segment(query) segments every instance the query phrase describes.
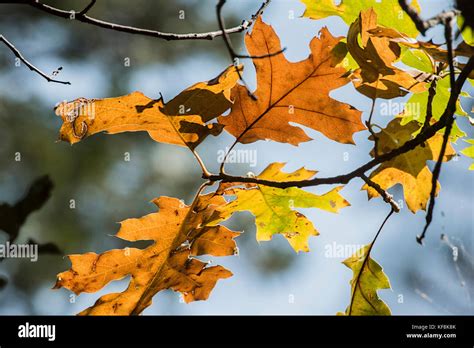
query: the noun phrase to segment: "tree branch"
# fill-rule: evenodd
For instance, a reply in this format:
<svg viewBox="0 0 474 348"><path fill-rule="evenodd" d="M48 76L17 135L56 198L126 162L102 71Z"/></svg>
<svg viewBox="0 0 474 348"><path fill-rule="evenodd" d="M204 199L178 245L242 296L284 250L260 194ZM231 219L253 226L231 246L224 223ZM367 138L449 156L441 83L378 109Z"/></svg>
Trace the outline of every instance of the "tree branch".
<svg viewBox="0 0 474 348"><path fill-rule="evenodd" d="M71 83L67 81L63 81L55 79L51 77L47 74L42 71L27 60L15 46L2 35L0 35L0 41L2 41L14 54L21 61L31 70L39 75L45 79L49 82L52 82L62 84L70 85Z"/></svg>
<svg viewBox="0 0 474 348"><path fill-rule="evenodd" d="M450 135L454 122L454 112L447 117L446 129L444 133L442 146L432 174L432 184L428 209L426 216L426 223L422 232L422 234L416 237L417 242L421 244L432 221L438 182L439 177ZM453 17L445 19L445 36L447 44L447 50L450 75L450 85L452 91L455 87L455 73L452 42L452 23Z"/></svg>
<svg viewBox="0 0 474 348"><path fill-rule="evenodd" d="M399 3L403 10L407 13L414 23L416 27L421 34L425 35L427 30L435 26L444 22L448 18L452 18L460 14L460 11L456 10L449 11L445 12L445 11L427 20L423 20L419 15L415 8L408 4L408 0L399 0Z"/></svg>
<svg viewBox="0 0 474 348"><path fill-rule="evenodd" d="M428 96L427 103L425 120L422 127L421 132L421 133L425 131L428 126L430 125L432 117L432 105L435 95L436 95L437 79L435 78L431 83L428 92Z"/></svg>
<svg viewBox="0 0 474 348"><path fill-rule="evenodd" d="M175 40L211 40L224 34L223 30L200 33L187 33L183 34L175 33L170 33L124 25L105 21L88 16L87 12L94 6L96 1L91 1L88 6L78 13L73 10L62 10L52 6L44 4L36 0L21 0L17 1L7 1L3 3L23 4L32 6L33 7L48 14L70 20L75 20L99 27L116 31L163 39L168 41ZM242 32L249 28L255 19L253 15L250 20L245 20L238 26L230 28L225 31L226 34L232 34Z"/></svg>
<svg viewBox="0 0 474 348"><path fill-rule="evenodd" d="M242 177L229 175L223 172L208 176L203 176L203 178L213 181L231 182L254 183L278 188L301 187L336 184L346 184L355 177L359 177L366 172L376 166L414 149L432 137L440 130L444 128L447 124L448 119L454 115L456 108L456 102L461 92L464 83L468 77L469 73L474 69L474 57L471 57L459 75L451 92L446 108L443 114L437 122L427 128L423 133L419 133L414 139L408 141L398 148L384 154L382 154L356 169L346 174L331 177L321 178L315 178L306 180L279 182L250 177Z"/></svg>
<svg viewBox="0 0 474 348"><path fill-rule="evenodd" d="M369 178L364 174L363 173L360 177L365 181L367 185L375 189L384 200L385 202L390 204L392 208L393 211L397 213L400 212L400 208L398 204L394 201L393 196L383 189L382 190L381 186L376 183Z"/></svg>

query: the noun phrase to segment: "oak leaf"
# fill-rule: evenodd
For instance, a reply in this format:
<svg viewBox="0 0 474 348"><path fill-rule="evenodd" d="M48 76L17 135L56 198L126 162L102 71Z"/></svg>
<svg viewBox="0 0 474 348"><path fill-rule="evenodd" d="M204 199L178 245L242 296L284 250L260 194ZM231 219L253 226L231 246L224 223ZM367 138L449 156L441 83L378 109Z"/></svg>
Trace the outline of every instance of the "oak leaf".
<svg viewBox="0 0 474 348"><path fill-rule="evenodd" d="M375 170L370 175L370 179L386 190L397 184L401 184L403 187L405 200L409 209L414 213L421 209L425 210L428 201L430 197L432 178L432 174L425 161L432 160L437 161L443 140L442 134L436 134L422 145L418 146L414 149L398 156L391 160L383 163ZM386 128L375 134L378 140L377 151L379 155L389 152L401 146L409 140L413 139L413 133L417 131L420 127L418 123L413 121L403 126L400 118L396 118L389 123ZM364 185L362 189L367 190L369 199L379 196L378 192L368 185ZM455 155L455 151L449 143L443 160L448 161ZM438 182L437 187L436 194L439 192L440 186Z"/></svg>
<svg viewBox="0 0 474 348"><path fill-rule="evenodd" d="M390 283L388 278L379 264L370 257L371 243L360 249L353 255L342 263L353 271L353 277L351 281L351 300L349 305L344 313L339 312L338 315L391 315L390 308L377 296L377 290L382 289L390 289Z"/></svg>
<svg viewBox="0 0 474 348"><path fill-rule="evenodd" d="M167 103L161 99L151 99L140 92L136 92L120 97L100 99L90 99L80 98L70 102L63 102L56 107L56 114L62 118L63 124L60 130L60 139L74 144L91 135L101 132L112 134L125 132L146 131L157 142L186 146L193 149L198 145L209 135L219 135L223 127L217 123L207 123L229 109L232 104L230 100L230 91L238 79L237 69L242 68L231 66L213 80L198 83L188 88Z"/></svg>
<svg viewBox="0 0 474 348"><path fill-rule="evenodd" d="M387 38L392 42L414 49L418 49L423 51L431 57L434 61L441 62L448 65L448 52L439 45L434 43L431 41L425 42L414 39L395 29L378 26L369 30L368 29L369 34L375 37ZM454 56L469 57L474 54L474 48L463 41L453 51Z"/></svg>
<svg viewBox="0 0 474 348"><path fill-rule="evenodd" d="M144 249L132 248L118 249L107 251L102 254L90 253L68 256L72 263L71 269L59 274L55 288L65 287L77 294L85 292L96 292L112 281L130 276L130 283L127 289L120 293L113 293L102 296L93 306L81 312L80 315L126 315L139 314L150 305L154 295L162 290L169 289L181 292L186 302L207 299L218 280L230 277L232 273L221 266L208 267L208 264L192 257L206 254L217 256L234 255L236 248L234 238L239 235L223 226L206 226L207 220L218 206L225 204L225 200L218 196L205 195L200 197L193 209L175 198L163 197L153 200L160 212L150 214L138 219L129 219L122 222L121 227L116 236L124 240L132 242L143 240L155 241L152 245Z"/></svg>
<svg viewBox="0 0 474 348"><path fill-rule="evenodd" d="M460 151L460 152L466 156L472 158L470 159L474 159L474 139L468 139L463 141L471 145L467 147ZM474 170L474 163L472 163L469 168L469 170Z"/></svg>
<svg viewBox="0 0 474 348"><path fill-rule="evenodd" d="M413 22L400 6L397 0L386 0L382 1L366 0L342 0L337 4L332 0L300 0L307 6L303 16L315 19L320 19L332 16L338 16L343 19L345 23L350 24L357 18L360 12L370 8L374 8L380 16L379 21L383 26L399 29L411 36L416 38L418 31ZM413 0L410 5L419 12L421 10L417 0Z"/></svg>
<svg viewBox="0 0 474 348"><path fill-rule="evenodd" d="M214 222L219 222L227 219L234 213L240 211L249 211L255 216L256 232L257 241L270 241L274 235L281 234L296 252L302 251L309 252L308 239L312 236L316 236L320 233L315 229L311 221L294 208L315 208L336 213L342 208L350 205L339 193L343 186L337 187L322 195L317 195L295 187L283 189L261 185L232 183L226 185L219 190L220 194L235 196L234 200L225 205L217 207ZM286 163L271 163L257 178L279 182L310 179L317 172L301 168L291 173L287 173L280 171Z"/></svg>
<svg viewBox="0 0 474 348"><path fill-rule="evenodd" d="M401 50L398 44L385 37L379 37L371 33L371 30L377 28L377 14L372 8L361 12L359 16L350 26L347 38L347 48L352 57L358 63L359 68L352 72L351 77L356 88L359 92L372 99L379 98L390 99L406 95L408 92L417 93L427 90L425 81L431 77L418 71L404 71L394 66L393 63L400 58Z"/></svg>
<svg viewBox="0 0 474 348"><path fill-rule="evenodd" d="M401 125L404 125L413 121L416 121L422 124L425 123L427 112L427 107L429 92L425 90L425 92L414 94L408 99L403 110L399 116L402 117ZM436 85L436 93L433 98L432 103L432 113L431 122L438 121L441 117L446 109L451 92L450 91L450 80L449 75L445 77L438 79ZM466 133L460 129L456 121L454 121L450 136L454 142L459 138L466 136ZM461 103L458 97L456 104L455 115L460 116L468 116ZM460 96L467 96L463 91Z"/></svg>
<svg viewBox="0 0 474 348"><path fill-rule="evenodd" d="M312 139L301 128L288 123L293 122L316 130L333 140L343 143L353 143L352 133L365 129L360 120L361 112L346 104L331 98L329 92L346 84L350 81L342 75L346 72L344 68L335 66L337 57L331 53L341 38L332 37L327 28L323 28L320 33L320 38L316 37L310 42L311 55L306 59L295 63L287 60L283 54L253 60L256 69L257 81L256 100L251 97L244 86L237 84L232 93L233 106L230 114L219 118L219 122L223 124L228 132L235 136L240 143L249 143L266 139L296 145ZM280 40L271 26L264 23L259 16L251 33L246 35L245 41L249 54L259 56L275 53L281 50Z"/></svg>

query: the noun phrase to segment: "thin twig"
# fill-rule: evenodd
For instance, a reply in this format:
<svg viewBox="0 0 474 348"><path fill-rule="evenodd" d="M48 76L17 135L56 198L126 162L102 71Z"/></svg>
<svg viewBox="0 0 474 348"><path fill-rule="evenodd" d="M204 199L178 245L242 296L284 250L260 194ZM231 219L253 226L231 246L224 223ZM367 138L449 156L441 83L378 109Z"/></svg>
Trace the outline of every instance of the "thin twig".
<svg viewBox="0 0 474 348"><path fill-rule="evenodd" d="M77 12L70 10L62 10L52 6L44 4L36 0L18 0L16 1L6 1L2 3L6 3L29 5L48 14L70 20L75 20L99 27L116 31L158 38L170 41L171 40L211 40L224 34L221 30L215 31L199 33L183 33L185 34L163 32L159 31L123 25L105 21L91 17L86 14L93 6L92 1L84 10ZM243 32L253 24L254 20L253 15L250 20L245 20L239 25L225 30L225 33L232 34Z"/></svg>
<svg viewBox="0 0 474 348"><path fill-rule="evenodd" d="M444 22L448 18L452 18L460 14L460 11L456 10L449 11L445 11L427 20L423 20L419 15L416 9L409 4L407 0L399 0L399 3L402 9L407 13L414 23L416 27L421 34L425 35L427 30L435 26Z"/></svg>
<svg viewBox="0 0 474 348"><path fill-rule="evenodd" d="M433 114L432 110L432 106L435 95L436 95L437 79L434 79L431 83L428 92L428 96L427 103L425 120L420 132L424 132L429 125L430 125Z"/></svg>
<svg viewBox="0 0 474 348"><path fill-rule="evenodd" d="M282 53L286 50L284 48L276 52L269 52L268 54L260 55L248 55L238 54L233 47L229 36L226 31L225 27L225 23L222 14L222 9L227 0L219 0L216 6L216 13L219 29L224 33L222 37L232 62L234 65L238 64L238 59L262 59L272 57ZM246 89L248 94L253 100L257 100L256 96L252 93L248 85L242 75L239 69L236 69L240 80ZM252 17L253 22L257 18L262 14L264 9L270 4L271 0L265 0L262 4L258 10Z"/></svg>
<svg viewBox="0 0 474 348"><path fill-rule="evenodd" d="M374 157L377 157L378 155L378 138L375 132L372 127L372 119L375 107L376 99L377 98L373 98L370 112L368 120L365 122L366 126L370 133L374 141Z"/></svg>
<svg viewBox="0 0 474 348"><path fill-rule="evenodd" d="M233 47L230 38L225 29L225 25L224 20L222 14L222 9L227 0L219 0L216 6L216 10L219 28L224 34L222 36L228 51L233 61L237 58L248 59L262 59L272 57L280 54L284 52L286 48L281 49L275 52L270 52L266 54L260 55L246 55L237 53ZM253 20L259 17L263 12L266 7L270 4L271 0L265 0L260 7L256 13L252 16Z"/></svg>
<svg viewBox="0 0 474 348"><path fill-rule="evenodd" d="M70 85L71 83L67 81L63 81L55 79L51 77L47 74L42 71L27 60L15 46L2 35L0 35L0 41L2 41L14 54L21 61L32 71L35 72L41 76L49 82L52 82L62 84Z"/></svg>
<svg viewBox="0 0 474 348"><path fill-rule="evenodd" d="M97 0L93 0L78 14L80 15L84 15L89 12L91 8L95 5L96 1Z"/></svg>
<svg viewBox="0 0 474 348"><path fill-rule="evenodd" d="M385 190L378 184L373 181L364 174L363 173L360 177L366 182L366 184L376 190L378 194L382 197L385 202L390 204L392 208L396 213L400 212L400 208L393 198L394 197Z"/></svg>
<svg viewBox="0 0 474 348"><path fill-rule="evenodd" d="M203 177L208 177L211 175L207 168L206 168L205 164L195 149L193 149L191 150L201 169L203 174Z"/></svg>
<svg viewBox="0 0 474 348"><path fill-rule="evenodd" d="M416 239L419 244L422 244L428 228L432 221L438 182L438 179L440 174L443 161L449 140L450 135L454 122L454 112L448 116L442 144L440 152L432 174L432 185L430 195L430 199L426 216L426 222L422 234L417 236ZM453 18L452 17L445 20L445 36L447 44L447 50L450 75L450 84L451 90L455 90L455 74L452 41L452 22Z"/></svg>

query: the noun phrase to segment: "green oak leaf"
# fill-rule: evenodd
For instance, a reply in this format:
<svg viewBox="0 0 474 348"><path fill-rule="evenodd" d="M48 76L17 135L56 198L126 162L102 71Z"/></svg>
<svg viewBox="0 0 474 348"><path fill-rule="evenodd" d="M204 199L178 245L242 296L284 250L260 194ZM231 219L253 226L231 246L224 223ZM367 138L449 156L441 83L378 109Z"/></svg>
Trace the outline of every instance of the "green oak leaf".
<svg viewBox="0 0 474 348"><path fill-rule="evenodd" d="M464 40L468 45L473 46L474 46L474 39L473 30L471 27L467 26L466 26L462 32L461 34ZM457 24L460 30L461 28L462 30L464 23L464 19L462 16L458 16L457 19Z"/></svg>
<svg viewBox="0 0 474 348"><path fill-rule="evenodd" d="M339 193L343 186L337 187L322 195L317 195L295 187L283 189L261 185L252 184L232 183L218 189L221 194L235 196L234 200L216 209L218 213L212 224L228 219L234 213L240 211L249 211L255 216L257 241L270 241L274 235L279 234L283 235L295 251L309 251L308 240L310 236L316 236L320 233L315 229L311 221L305 216L294 208L316 208L330 212L337 213L339 209L351 205ZM286 163L272 163L257 178L280 182L298 180L304 180L312 178L317 172L301 168L289 174L281 171Z"/></svg>
<svg viewBox="0 0 474 348"><path fill-rule="evenodd" d="M391 289L389 280L382 268L377 262L370 257L371 243L358 250L355 254L354 254L342 263L353 271L353 277L351 281L351 302L344 313L340 312L337 315L349 315L353 316L360 315L392 315L389 307L378 297L377 290L382 289Z"/></svg>
<svg viewBox="0 0 474 348"><path fill-rule="evenodd" d="M401 46L402 53L401 54L401 61L405 64L418 70L429 73L433 73L433 64L427 53L420 49L410 49L406 47Z"/></svg>
<svg viewBox="0 0 474 348"><path fill-rule="evenodd" d="M405 110L400 116L402 117L401 124L406 125L412 121L416 121L420 123L424 123L427 111L427 104L429 92L425 90L425 92L414 94L408 99ZM449 76L439 79L437 83L436 94L433 100L432 106L433 120L439 120L446 108L450 95L450 85ZM452 139L454 142L458 139L466 136L466 133L459 128L455 121L451 134ZM464 110L459 100L458 99L456 106L456 110L455 114L461 116L469 116ZM467 96L464 92L463 96Z"/></svg>
<svg viewBox="0 0 474 348"><path fill-rule="evenodd" d="M340 4L336 5L333 0L300 0L307 6L303 16L318 20L331 16L338 16L342 18L346 24L350 25L358 17L360 12L368 9L372 7L378 14L379 23L387 27L396 29L412 37L418 36L418 31L409 16L405 13L396 0L385 0L381 1L371 0L341 0ZM410 5L419 11L421 10L417 0L413 0Z"/></svg>
<svg viewBox="0 0 474 348"><path fill-rule="evenodd" d="M471 158L474 159L474 139L470 139L466 140L463 140L467 143L472 145L467 147L461 151L460 152L466 156ZM472 163L469 168L469 170L474 170L474 163Z"/></svg>

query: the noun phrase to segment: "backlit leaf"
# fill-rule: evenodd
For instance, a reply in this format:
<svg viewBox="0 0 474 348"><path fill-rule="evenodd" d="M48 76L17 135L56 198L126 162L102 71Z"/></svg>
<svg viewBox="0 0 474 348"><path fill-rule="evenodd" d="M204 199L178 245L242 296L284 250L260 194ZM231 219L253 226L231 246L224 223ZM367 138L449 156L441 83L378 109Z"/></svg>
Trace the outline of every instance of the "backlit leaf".
<svg viewBox="0 0 474 348"><path fill-rule="evenodd" d="M350 315L354 316L361 315L391 315L390 309L378 296L377 291L380 289L390 289L390 283L388 278L383 271L382 267L374 260L370 256L371 243L359 250L349 258L342 262L353 271L353 277L351 281L351 300L349 305L344 313L339 312L338 315Z"/></svg>
<svg viewBox="0 0 474 348"><path fill-rule="evenodd" d="M329 138L342 143L353 143L353 133L365 129L360 120L361 113L349 105L338 101L328 96L331 91L346 84L349 80L342 76L346 71L343 67L336 67L338 57L331 52L340 39L332 36L327 29L323 28L320 33L320 38L316 37L310 42L311 55L305 60L294 63L287 60L283 54L253 60L257 74L257 89L255 93L257 100L252 99L244 86L238 84L232 91L233 106L230 115L218 118L227 131L236 137L239 142L248 143L268 139L295 145L312 139L301 128L288 124L292 122L309 127L322 133ZM266 24L259 18L256 22L251 34L245 36L246 47L251 55L264 55L277 52L281 49L280 40L271 26Z"/></svg>
<svg viewBox="0 0 474 348"><path fill-rule="evenodd" d="M56 114L62 118L63 124L60 130L60 139L74 144L91 135L102 132L110 134L138 131L147 131L154 141L196 148L209 134L218 135L222 130L222 126L216 123L205 124L220 115L232 105L230 98L230 91L238 80L237 67L231 66L216 78L207 82L198 83L190 87L168 102L164 102L162 98L156 99L148 98L140 92L136 92L120 97L101 99L90 99L80 98L73 101L59 104L56 108Z"/></svg>
<svg viewBox="0 0 474 348"><path fill-rule="evenodd" d="M235 196L235 199L227 204L216 209L217 215L214 221L218 222L227 219L234 213L238 211L249 211L254 215L257 232L256 237L258 242L271 240L274 235L280 234L284 236L296 252L302 251L309 252L308 240L310 236L316 236L320 233L315 229L311 221L294 208L316 208L335 213L350 204L338 193L342 187L338 187L322 195L317 195L295 187L283 189L261 185L248 184L243 187L237 183L233 186L227 184L220 194ZM294 180L304 180L313 177L317 172L301 168L289 174L281 171L285 163L273 163L268 166L257 178L280 182Z"/></svg>
<svg viewBox="0 0 474 348"><path fill-rule="evenodd" d="M122 222L121 227L116 236L126 241L134 242L142 240L153 241L152 245L144 249L131 248L109 250L102 254L90 253L68 256L72 263L71 269L58 275L55 288L65 287L77 294L85 292L96 292L112 281L130 276L130 284L122 293L111 293L103 296L92 306L80 313L80 315L123 315L140 314L146 307L150 306L153 296L162 290L171 289L182 293L186 302L207 299L218 280L230 277L233 274L222 266L211 266L193 257L206 254L217 256L234 255L236 248L233 238L239 235L223 226L206 226L207 220L214 212L215 207L225 204L225 200L221 197L200 196L200 200L193 211L186 205L176 198L164 197L153 200L160 211L137 219L129 219Z"/></svg>
<svg viewBox="0 0 474 348"><path fill-rule="evenodd" d="M425 143L424 146L420 145L410 151L400 155L389 161L384 162L370 174L371 180L380 185L382 189L386 190L397 184L401 184L403 188L405 200L409 209L414 213L421 209L425 210L429 199L431 190L432 174L426 163L429 160L437 161L440 151L443 139L442 134L436 134ZM386 128L377 133L378 143L378 151L379 155L386 153L403 145L404 143L413 138L413 133L419 129L420 125L416 122L411 122L402 126L400 118L396 118L389 123ZM455 151L449 143L445 153L444 161L448 161L455 155ZM375 197L379 196L376 190L364 184L363 189L367 190L369 199ZM436 191L439 192L439 183Z"/></svg>
<svg viewBox="0 0 474 348"><path fill-rule="evenodd" d="M332 16L338 16L342 18L346 24L350 24L358 17L360 12L372 8L379 14L379 23L384 26L400 30L412 37L418 36L418 31L409 16L403 10L398 3L398 0L383 0L379 1L373 0L341 0L338 4L333 0L300 0L307 6L303 16L315 19L320 19ZM420 7L417 0L413 0L411 6L420 12Z"/></svg>

